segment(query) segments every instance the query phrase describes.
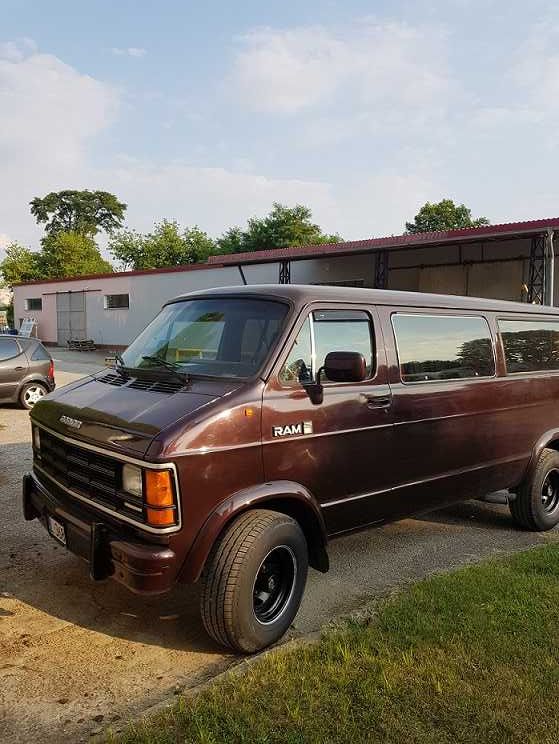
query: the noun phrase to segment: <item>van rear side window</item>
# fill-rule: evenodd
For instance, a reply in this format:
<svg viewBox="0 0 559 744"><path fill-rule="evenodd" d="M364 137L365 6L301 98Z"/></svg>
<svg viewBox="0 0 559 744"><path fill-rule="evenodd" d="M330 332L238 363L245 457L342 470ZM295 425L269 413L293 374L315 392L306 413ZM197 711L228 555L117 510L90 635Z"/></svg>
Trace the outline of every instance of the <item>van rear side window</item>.
<svg viewBox="0 0 559 744"><path fill-rule="evenodd" d="M504 349L507 373L514 373L553 370L559 369L559 323L554 321L536 320L499 320L498 325Z"/></svg>
<svg viewBox="0 0 559 744"><path fill-rule="evenodd" d="M409 383L495 376L494 355L489 327L485 318L470 316L417 315L413 314L395 313L392 318L398 352L401 378L403 382Z"/></svg>

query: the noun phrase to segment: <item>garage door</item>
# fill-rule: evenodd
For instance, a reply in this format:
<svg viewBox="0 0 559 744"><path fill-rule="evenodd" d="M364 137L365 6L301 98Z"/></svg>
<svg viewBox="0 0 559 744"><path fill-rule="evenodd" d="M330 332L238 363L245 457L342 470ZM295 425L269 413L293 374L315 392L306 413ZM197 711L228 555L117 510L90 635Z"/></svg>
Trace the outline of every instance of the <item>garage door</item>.
<svg viewBox="0 0 559 744"><path fill-rule="evenodd" d="M57 341L60 346L66 346L68 339L86 339L86 317L85 292L81 291L67 292L57 293Z"/></svg>

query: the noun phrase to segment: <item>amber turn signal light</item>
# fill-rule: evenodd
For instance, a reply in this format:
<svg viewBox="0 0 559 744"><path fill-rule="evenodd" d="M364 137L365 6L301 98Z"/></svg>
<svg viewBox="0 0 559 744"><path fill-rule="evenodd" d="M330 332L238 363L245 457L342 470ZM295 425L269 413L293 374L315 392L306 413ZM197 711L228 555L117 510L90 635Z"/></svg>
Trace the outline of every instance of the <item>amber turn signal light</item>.
<svg viewBox="0 0 559 744"><path fill-rule="evenodd" d="M156 509L147 507L146 514L148 524L154 526L167 526L176 524L175 515L175 510L171 508Z"/></svg>
<svg viewBox="0 0 559 744"><path fill-rule="evenodd" d="M162 507L170 507L174 506L174 494L171 473L169 470L145 470L145 491L144 498L147 506Z"/></svg>

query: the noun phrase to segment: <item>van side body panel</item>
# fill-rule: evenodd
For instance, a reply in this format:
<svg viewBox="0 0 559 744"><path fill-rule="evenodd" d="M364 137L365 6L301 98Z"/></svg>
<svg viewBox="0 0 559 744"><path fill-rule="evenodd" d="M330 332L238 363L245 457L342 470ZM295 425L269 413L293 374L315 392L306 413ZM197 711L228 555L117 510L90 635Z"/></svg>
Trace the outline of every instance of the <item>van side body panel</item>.
<svg viewBox="0 0 559 744"><path fill-rule="evenodd" d="M280 357L264 390L262 417L262 438L265 479L272 481L284 478L287 474L313 494L322 507L328 534L334 534L377 520L368 516L370 501L376 499L372 492L378 490L389 491L392 474L393 431L389 402L390 397L384 347L378 316L374 307L355 303L313 303L303 309L284 354ZM322 404L314 404L301 384L284 384L278 377L288 352L307 316L313 310L365 310L369 314L376 339L375 349L376 369L373 377L358 383L324 383ZM291 434L289 428L303 424L308 429ZM340 338L341 350L345 341ZM388 405L377 405L387 401Z"/></svg>

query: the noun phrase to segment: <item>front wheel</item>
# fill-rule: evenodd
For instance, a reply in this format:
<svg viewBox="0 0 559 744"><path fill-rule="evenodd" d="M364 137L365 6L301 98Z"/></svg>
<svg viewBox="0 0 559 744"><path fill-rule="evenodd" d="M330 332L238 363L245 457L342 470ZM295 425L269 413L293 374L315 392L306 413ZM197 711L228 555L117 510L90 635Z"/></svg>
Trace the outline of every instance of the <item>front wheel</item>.
<svg viewBox="0 0 559 744"><path fill-rule="evenodd" d="M47 390L45 386L37 382L29 382L24 385L21 390L19 396L19 401L22 408L29 410L43 397L47 394Z"/></svg>
<svg viewBox="0 0 559 744"><path fill-rule="evenodd" d="M298 610L305 587L308 567L308 551L305 537L298 523L288 515L268 510L253 510L241 515L226 530L211 552L202 578L201 609L202 619L207 632L219 643L245 653L255 652L277 641L288 629Z"/></svg>
<svg viewBox="0 0 559 744"><path fill-rule="evenodd" d="M541 454L531 477L521 485L514 500L509 503L511 513L515 522L520 526L533 531L545 531L553 528L559 521L559 452L551 449L544 449Z"/></svg>

